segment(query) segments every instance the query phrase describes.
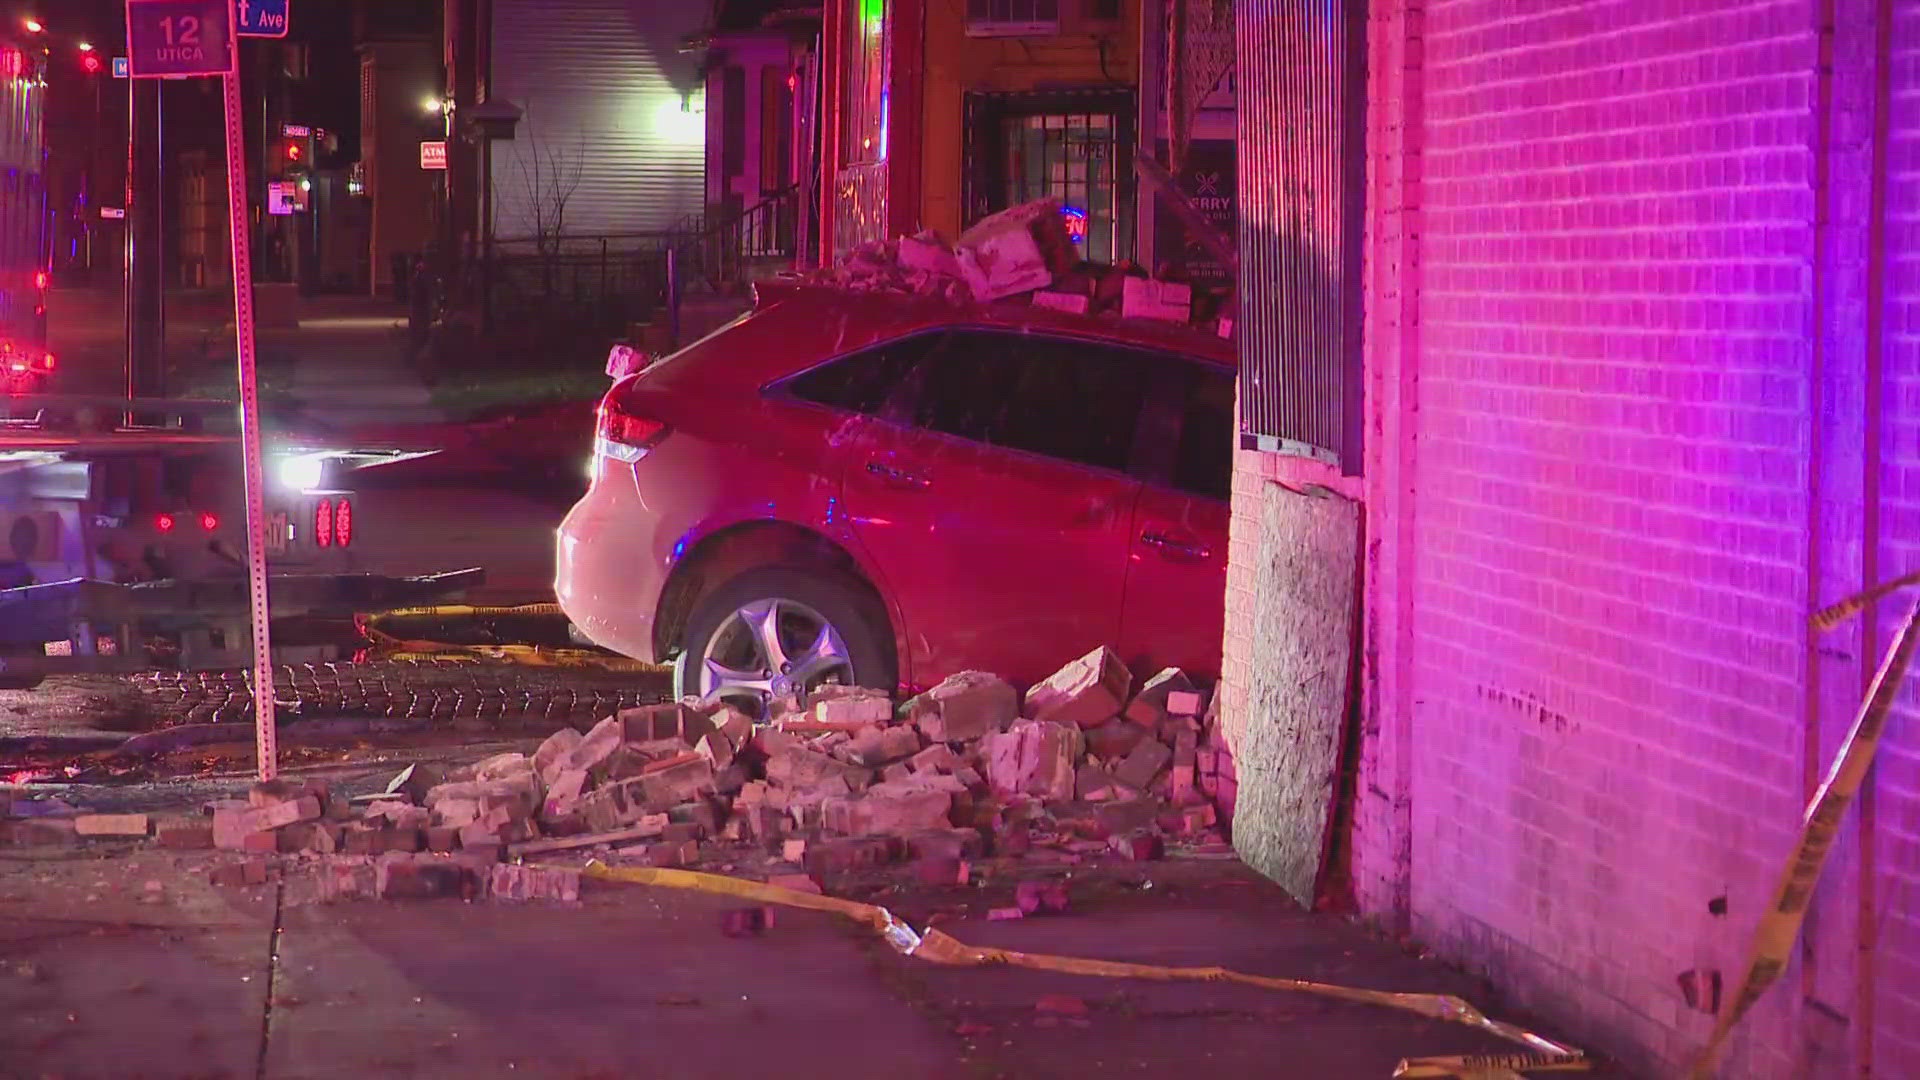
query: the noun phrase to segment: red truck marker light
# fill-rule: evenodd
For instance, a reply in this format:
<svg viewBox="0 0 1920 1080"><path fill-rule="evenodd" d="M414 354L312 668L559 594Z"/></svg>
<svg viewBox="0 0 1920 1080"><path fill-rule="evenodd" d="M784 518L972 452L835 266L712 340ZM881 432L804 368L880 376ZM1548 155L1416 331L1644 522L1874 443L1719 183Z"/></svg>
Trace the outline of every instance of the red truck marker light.
<svg viewBox="0 0 1920 1080"><path fill-rule="evenodd" d="M334 530L337 547L344 548L350 545L353 532L353 518L351 501L343 498L336 507L334 518Z"/></svg>
<svg viewBox="0 0 1920 1080"><path fill-rule="evenodd" d="M211 533L215 531L219 525L219 520L217 516L210 512L203 512L199 517L199 522L203 531Z"/></svg>
<svg viewBox="0 0 1920 1080"><path fill-rule="evenodd" d="M318 547L325 548L332 546L334 537L334 515L332 501L323 499L316 505L314 526L315 532L315 542Z"/></svg>
<svg viewBox="0 0 1920 1080"><path fill-rule="evenodd" d="M162 533L171 533L176 526L177 521L174 515L169 513L161 513L155 517L155 528Z"/></svg>

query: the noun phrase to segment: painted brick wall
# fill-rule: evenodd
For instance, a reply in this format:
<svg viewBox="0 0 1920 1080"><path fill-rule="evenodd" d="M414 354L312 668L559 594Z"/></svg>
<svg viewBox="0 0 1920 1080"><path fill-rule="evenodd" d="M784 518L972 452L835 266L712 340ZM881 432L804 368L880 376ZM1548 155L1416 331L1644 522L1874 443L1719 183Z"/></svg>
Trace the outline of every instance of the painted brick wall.
<svg viewBox="0 0 1920 1080"><path fill-rule="evenodd" d="M1709 1018L1684 1011L1675 978L1687 968L1720 968L1735 980L1739 951L1793 838L1800 801L1808 318L1812 256L1811 148L1815 35L1807 2L1540 3L1455 0L1426 6L1423 237L1413 696L1413 908L1416 936L1480 964L1524 1003L1577 1021L1579 1032L1650 1072L1668 1073L1696 1048ZM1790 1076L1791 995L1770 996L1745 1026L1730 1076ZM1728 916L1708 911L1724 895Z"/></svg>
<svg viewBox="0 0 1920 1080"><path fill-rule="evenodd" d="M1885 424L1881 444L1877 573L1884 577L1920 568L1920 2L1896 2L1885 57L1890 62L1886 104L1890 127L1885 163L1884 220L1885 267L1884 295L1878 309L1881 323L1867 325L1882 344L1883 390L1877 403ZM1920 1076L1920 709L1915 708L1914 682L1909 682L1900 717L1888 728L1870 800L1861 804L1871 838L1864 880L1872 886L1873 925L1880 935L1874 949L1872 1058L1876 1076ZM1882 605L1886 624L1905 613L1906 603Z"/></svg>
<svg viewBox="0 0 1920 1080"><path fill-rule="evenodd" d="M1248 711L1270 671L1245 633L1277 600L1254 577L1274 542L1258 525L1279 484L1323 484L1365 504L1362 740L1352 884L1364 915L1491 975L1516 1004L1648 1075L1673 1075L1698 1051L1712 1018L1682 1002L1679 975L1718 971L1732 992L1758 916L1799 836L1799 812L1832 758L1906 599L1817 639L1802 626L1806 610L1920 565L1920 0L1613 0L1376 0L1371 30L1366 299L1367 456L1363 480L1340 479L1309 463L1243 452L1237 458L1224 709L1230 733L1289 721ZM1742 1026L1722 1077L1920 1076L1920 679L1909 681L1857 813L1849 815L1788 970Z"/></svg>
<svg viewBox="0 0 1920 1080"><path fill-rule="evenodd" d="M1876 487L1861 455L1868 350L1859 327L1867 300L1873 0L1833 0L1833 76L1821 82L1819 3L1736 0L1507 3L1502 0L1380 0L1371 33L1367 303L1368 456L1364 483L1341 489L1367 503L1364 740L1354 834L1354 886L1364 913L1489 973L1526 1006L1650 1074L1669 1074L1693 1055L1712 1021L1682 1003L1676 977L1695 967L1736 981L1753 924L1796 837L1800 807L1857 694L1867 642L1837 637L1813 660L1802 614L1874 572L1860 542L1869 504L1883 508L1883 535L1920 539L1920 430L1898 416L1920 404L1920 263L1896 260L1886 277L1886 466ZM1843 846L1801 959L1745 1024L1723 1075L1764 1078L1839 1073L1850 1050L1858 880L1872 884L1884 959L1873 969L1875 1060L1888 1076L1915 1073L1905 1033L1920 1030L1920 945L1903 901L1920 869L1913 739L1895 726L1877 792L1875 844ZM1333 483L1306 464L1242 452L1238 463L1224 707L1230 729L1277 721L1246 714L1247 689L1264 676L1240 628L1269 600L1252 587L1266 480ZM1920 140L1896 132L1886 201L1893 247L1920 247ZM1913 0L1896 0L1893 115L1920 125ZM1920 565L1920 554L1890 541L1874 549L1885 574ZM1820 1001L1831 1030L1820 1033L1801 997Z"/></svg>

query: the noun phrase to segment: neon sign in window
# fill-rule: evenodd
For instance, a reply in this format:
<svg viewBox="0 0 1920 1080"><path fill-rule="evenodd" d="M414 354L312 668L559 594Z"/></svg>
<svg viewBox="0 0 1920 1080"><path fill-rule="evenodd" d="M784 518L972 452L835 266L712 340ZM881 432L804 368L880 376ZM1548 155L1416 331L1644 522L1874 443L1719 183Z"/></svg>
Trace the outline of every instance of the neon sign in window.
<svg viewBox="0 0 1920 1080"><path fill-rule="evenodd" d="M1088 237L1088 223L1086 211L1076 208L1063 206L1060 211L1064 219L1068 238L1077 246L1084 246Z"/></svg>

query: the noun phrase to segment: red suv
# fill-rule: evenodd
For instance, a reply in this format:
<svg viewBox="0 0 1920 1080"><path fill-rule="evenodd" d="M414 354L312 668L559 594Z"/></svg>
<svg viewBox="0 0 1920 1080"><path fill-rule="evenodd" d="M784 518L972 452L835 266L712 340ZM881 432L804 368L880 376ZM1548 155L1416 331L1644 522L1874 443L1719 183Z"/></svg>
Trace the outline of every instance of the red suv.
<svg viewBox="0 0 1920 1080"><path fill-rule="evenodd" d="M754 712L768 698L828 681L913 689L972 668L1031 683L1100 643L1114 644L1136 672L1170 664L1217 674L1222 640L1235 366L1229 343L1179 326L1096 319L1025 307L955 306L940 301L802 288L763 298L754 312L612 387L599 409L590 488L559 528L557 595L569 618L590 641L643 660L675 657L679 694L731 698Z"/></svg>

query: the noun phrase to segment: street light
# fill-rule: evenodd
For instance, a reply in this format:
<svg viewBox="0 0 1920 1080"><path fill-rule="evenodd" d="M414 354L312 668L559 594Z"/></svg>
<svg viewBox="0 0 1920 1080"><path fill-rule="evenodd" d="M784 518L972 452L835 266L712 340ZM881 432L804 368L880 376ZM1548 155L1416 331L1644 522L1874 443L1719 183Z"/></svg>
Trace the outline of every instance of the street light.
<svg viewBox="0 0 1920 1080"><path fill-rule="evenodd" d="M36 19L29 17L24 20L24 26L27 32L34 34L45 33L45 26Z"/></svg>

